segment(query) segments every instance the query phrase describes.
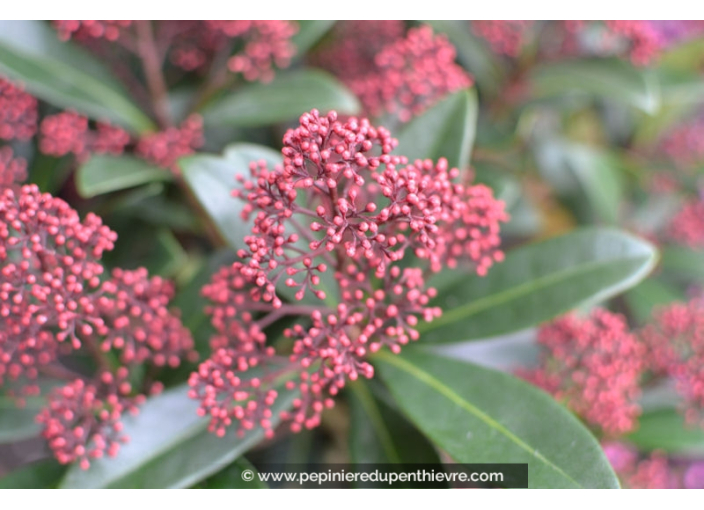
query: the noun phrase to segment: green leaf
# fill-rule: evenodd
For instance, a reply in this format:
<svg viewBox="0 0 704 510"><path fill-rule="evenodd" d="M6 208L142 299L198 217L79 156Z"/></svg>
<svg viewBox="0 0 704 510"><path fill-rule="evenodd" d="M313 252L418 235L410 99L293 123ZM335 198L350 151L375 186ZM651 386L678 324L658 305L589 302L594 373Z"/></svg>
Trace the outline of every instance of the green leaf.
<svg viewBox="0 0 704 510"><path fill-rule="evenodd" d="M668 69L690 71L698 68L701 64L701 58L704 51L704 39L698 37L673 46L665 50L659 55L658 62L660 67Z"/></svg>
<svg viewBox="0 0 704 510"><path fill-rule="evenodd" d="M685 246L677 245L663 247L662 258L662 270L683 276L689 279L704 280L704 253L700 250L695 250Z"/></svg>
<svg viewBox="0 0 704 510"><path fill-rule="evenodd" d="M399 144L395 151L396 154L407 156L410 161L417 159L428 159L436 160L442 157L447 159L451 167L456 167L461 170L466 169L469 165L476 129L478 110L476 90L470 89L456 92L435 105L406 125L398 137Z"/></svg>
<svg viewBox="0 0 704 510"><path fill-rule="evenodd" d="M601 221L612 224L617 222L619 214L619 208L622 202L622 178L616 160L608 154L585 145L564 140L550 140L539 144L537 153L540 171L544 178L553 185L558 192L570 198L578 189L585 196L591 209Z"/></svg>
<svg viewBox="0 0 704 510"><path fill-rule="evenodd" d="M657 112L660 107L661 99L657 79L645 69L637 69L621 59L585 59L547 63L538 66L530 73L529 80L536 99L543 99L549 97L569 95L586 95L616 100L649 114Z"/></svg>
<svg viewBox="0 0 704 510"><path fill-rule="evenodd" d="M575 308L607 299L624 291L638 283L652 270L657 258L657 251L650 243L617 229L605 228L585 228L556 238L514 249L507 254L506 260L493 266L486 277L457 275L457 285L445 289L434 303L443 309L443 315L431 322L418 325L422 341L444 343L491 337L533 326Z"/></svg>
<svg viewBox="0 0 704 510"><path fill-rule="evenodd" d="M292 41L296 49L296 56L299 58L305 56L308 51L329 31L336 22L335 20L298 20L299 29L297 33L293 36Z"/></svg>
<svg viewBox="0 0 704 510"><path fill-rule="evenodd" d="M459 61L472 73L482 93L486 95L494 95L501 89L497 86L502 79L503 72L496 58L487 45L472 34L470 22L463 20L426 20L422 22L429 25L437 32L446 34L448 38L457 49Z"/></svg>
<svg viewBox="0 0 704 510"><path fill-rule="evenodd" d="M11 443L33 437L38 435L41 429L40 425L34 421L40 409L32 406L21 408L8 407L2 406L0 409L0 444L7 443Z"/></svg>
<svg viewBox="0 0 704 510"><path fill-rule="evenodd" d="M596 440L576 418L548 395L526 383L504 373L435 355L425 350L409 347L403 356L395 356L385 351L377 355L374 360L381 376L405 414L439 447L459 463L528 463L529 488L619 488L618 481Z"/></svg>
<svg viewBox="0 0 704 510"><path fill-rule="evenodd" d="M655 114L642 118L638 124L634 137L634 142L639 146L647 149L661 137L679 123L691 117L693 113L704 103L704 82L699 74L691 71L691 69L686 72L675 72L658 69L657 73L662 99L662 106ZM701 55L696 58L700 59Z"/></svg>
<svg viewBox="0 0 704 510"><path fill-rule="evenodd" d="M99 195L158 181L167 181L173 178L169 171L154 166L144 160L131 156L113 156L97 155L92 157L84 164L80 166L76 174L76 186L82 197L89 198Z"/></svg>
<svg viewBox="0 0 704 510"><path fill-rule="evenodd" d="M46 397L40 396L24 397L24 407L18 407L16 399L4 394L0 396L0 444L21 441L33 437L38 436L42 427L36 423L35 418L46 405ZM47 395L55 386L64 384L56 380L42 378L36 381L40 387L42 395ZM6 388L6 390L12 389L17 394L17 388Z"/></svg>
<svg viewBox="0 0 704 510"><path fill-rule="evenodd" d="M124 432L130 439L129 443L123 446L116 457L94 460L87 471L81 470L79 466L73 464L59 488L182 488L191 486L217 472L232 462L264 438L262 428L255 428L240 438L231 433L221 438L207 431L208 419L198 417L196 411L199 403L187 397L188 387L184 385L167 391L156 397L149 399L140 409L139 416L124 418ZM273 409L273 420L277 422L280 411L291 405L295 392L281 389L278 400Z"/></svg>
<svg viewBox="0 0 704 510"><path fill-rule="evenodd" d="M159 275L168 278L172 277L184 266L188 259L188 255L172 232L167 229L159 229L156 234L151 252L148 258L143 263L145 267L149 270L150 275Z"/></svg>
<svg viewBox="0 0 704 510"><path fill-rule="evenodd" d="M360 108L357 98L343 85L333 77L319 70L307 70L278 75L271 83L250 85L237 92L225 96L205 106L202 112L206 125L228 125L242 127L263 126L297 119L300 115L315 108L323 112L334 110L341 114L356 114Z"/></svg>
<svg viewBox="0 0 704 510"><path fill-rule="evenodd" d="M640 418L638 429L624 438L644 451L661 450L673 454L695 455L704 453L704 430L696 424L687 424L682 414L673 409L659 409L644 413Z"/></svg>
<svg viewBox="0 0 704 510"><path fill-rule="evenodd" d="M506 209L510 211L513 206L517 204L521 196L521 188L519 183L513 176L501 171L493 165L485 163L475 162L473 165L475 176L474 183L483 184L492 188L496 199L504 201Z"/></svg>
<svg viewBox="0 0 704 510"><path fill-rule="evenodd" d="M387 463L402 463L406 464L421 463L436 464L440 462L437 453L420 432L394 409L374 396L368 383L359 380L349 385L350 424L349 441L351 462L360 464Z"/></svg>
<svg viewBox="0 0 704 510"><path fill-rule="evenodd" d="M269 487L265 482L260 480L257 474L257 469L243 457L238 459L225 469L203 481L192 488L203 489L265 489ZM245 481L242 475L244 471L251 471L255 475L251 481Z"/></svg>
<svg viewBox="0 0 704 510"><path fill-rule="evenodd" d="M271 165L280 164L282 159L279 153L267 147L244 143L229 146L222 156L199 154L182 159L180 163L184 178L199 202L213 221L223 238L236 250L245 248L244 237L249 234L252 225L242 220L241 213L244 202L231 196L231 192L236 186L235 175L249 176L249 166L252 161L264 160Z"/></svg>
<svg viewBox="0 0 704 510"><path fill-rule="evenodd" d="M631 289L625 294L625 298L631 312L640 325L649 321L652 317L653 308L671 303L675 301L686 301L686 295L678 289L664 281L654 278L647 278L639 284Z"/></svg>
<svg viewBox="0 0 704 510"><path fill-rule="evenodd" d="M53 488L61 478L66 470L66 467L61 465L54 459L50 459L29 464L7 474L0 479L0 489L36 489Z"/></svg>
<svg viewBox="0 0 704 510"><path fill-rule="evenodd" d="M58 107L72 109L97 120L108 120L136 132L141 132L154 129L153 123L132 101L124 89L103 65L90 54L70 43L61 43L49 27L38 21L5 21L0 23L0 73L20 82L34 95Z"/></svg>

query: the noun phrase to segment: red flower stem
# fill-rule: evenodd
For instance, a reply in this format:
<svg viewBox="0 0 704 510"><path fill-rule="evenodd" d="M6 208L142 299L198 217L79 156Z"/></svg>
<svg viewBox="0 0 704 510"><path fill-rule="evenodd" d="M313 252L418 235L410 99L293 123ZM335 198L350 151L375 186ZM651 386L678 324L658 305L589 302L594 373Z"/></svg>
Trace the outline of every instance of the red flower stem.
<svg viewBox="0 0 704 510"><path fill-rule="evenodd" d="M161 66L162 63L157 50L154 36L151 21L147 20L136 21L138 51L149 90L152 97L154 113L161 128L166 128L172 125L168 99L168 91L162 71Z"/></svg>

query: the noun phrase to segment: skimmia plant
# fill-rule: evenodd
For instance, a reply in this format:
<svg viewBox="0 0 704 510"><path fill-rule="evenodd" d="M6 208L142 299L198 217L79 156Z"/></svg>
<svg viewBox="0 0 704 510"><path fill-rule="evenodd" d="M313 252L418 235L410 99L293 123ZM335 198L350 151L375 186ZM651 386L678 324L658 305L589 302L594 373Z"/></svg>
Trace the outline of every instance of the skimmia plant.
<svg viewBox="0 0 704 510"><path fill-rule="evenodd" d="M704 379L700 370L704 329L704 228L701 53L704 37L702 22L485 20L481 21L158 21L60 20L0 23L0 487L240 487L240 470L282 463L315 464L333 456L349 463L528 463L530 488L704 487Z"/></svg>

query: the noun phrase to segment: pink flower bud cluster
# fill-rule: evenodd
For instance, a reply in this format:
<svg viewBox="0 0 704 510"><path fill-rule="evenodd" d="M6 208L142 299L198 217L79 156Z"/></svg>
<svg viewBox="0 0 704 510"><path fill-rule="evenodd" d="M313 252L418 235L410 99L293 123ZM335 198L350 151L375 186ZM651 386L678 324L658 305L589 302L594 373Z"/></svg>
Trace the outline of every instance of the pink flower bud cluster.
<svg viewBox="0 0 704 510"><path fill-rule="evenodd" d="M13 157L13 152L10 147L4 146L6 147L0 147L0 192L5 188L23 182L27 177L27 167L26 162L23 158L17 157L18 158Z"/></svg>
<svg viewBox="0 0 704 510"><path fill-rule="evenodd" d="M14 84L0 76L0 140L10 140L15 139L24 140L28 140L32 138L36 132L37 128L37 100L31 95L25 92L21 86Z"/></svg>
<svg viewBox="0 0 704 510"><path fill-rule="evenodd" d="M542 349L541 362L539 369L519 373L522 377L550 393L590 423L599 427L607 434L616 435L633 430L640 410L636 402L640 394L639 380L647 367L646 349L629 330L624 317L602 309L595 309L588 318L581 318L574 315L566 315L542 327L538 334L538 342Z"/></svg>
<svg viewBox="0 0 704 510"><path fill-rule="evenodd" d="M296 431L319 425L322 411L334 404L333 398L349 380L372 377L374 372L366 356L386 346L396 353L419 336L417 326L420 320L431 321L441 313L431 302L437 292L424 284L428 274L449 265L465 264L481 275L504 256L499 249L499 224L508 220L503 203L494 199L489 189L481 185L467 186L456 182L459 171L449 168L445 160L408 163L405 157L391 154L397 143L386 129L372 126L367 119L338 120L334 111L323 117L315 110L301 116L299 126L284 134L283 166L270 169L263 162L251 164L251 178L237 177L243 187L232 194L246 201L242 217L255 223L239 255L242 260L218 272L202 291L212 304L206 309L217 332L210 343L215 353L190 377L191 397L201 401L200 413L211 418L211 430L222 436L235 423L239 434L258 426L273 435L272 406L277 397L276 382L283 377L288 388L299 390L292 409L279 415ZM304 319L283 332L293 345L289 356L277 355L273 347L266 344L265 327L283 316L300 316Z"/></svg>
<svg viewBox="0 0 704 510"><path fill-rule="evenodd" d="M704 160L704 116L700 110L694 118L675 127L666 134L660 143L659 147L665 155L679 166L688 167L698 165Z"/></svg>
<svg viewBox="0 0 704 510"><path fill-rule="evenodd" d="M122 129L105 122L97 122L95 129L90 129L88 118L73 111L66 111L58 114L47 116L42 120L40 127L40 143L39 147L42 153L56 157L60 157L70 154L74 155L79 162L84 162L93 154L121 155L130 141L130 135Z"/></svg>
<svg viewBox="0 0 704 510"><path fill-rule="evenodd" d="M687 201L676 215L671 219L667 232L669 237L676 242L690 247L694 249L700 249L704 248L704 199L700 198Z"/></svg>
<svg viewBox="0 0 704 510"><path fill-rule="evenodd" d="M105 122L97 122L95 129L90 127L88 118L70 110L57 114L48 116L43 119L40 128L40 150L45 154L58 157L73 154L79 162L85 162L93 154L121 155L129 145L135 143L125 130ZM178 127L170 127L163 131L145 135L137 140L134 148L137 155L157 166L178 172L177 159L192 153L204 143L202 118L194 113Z"/></svg>
<svg viewBox="0 0 704 510"><path fill-rule="evenodd" d="M508 56L513 58L518 57L522 48L526 42L526 35L535 22L524 20L473 20L471 24L473 31L479 36L487 41L492 49L495 53Z"/></svg>
<svg viewBox="0 0 704 510"><path fill-rule="evenodd" d="M37 422L43 425L43 435L46 439L56 458L62 464L78 462L82 469L89 469L91 459L97 459L106 455L112 457L117 455L120 445L128 441L128 437L122 433L123 425L121 419L124 412L137 414L139 405L146 399L143 395L132 396L132 386L128 380L128 370L122 366L115 375L109 372L103 372L97 379L95 384L88 383L82 379L77 379L64 386L54 390L49 396L47 408L43 409L37 417Z"/></svg>
<svg viewBox="0 0 704 510"><path fill-rule="evenodd" d="M176 366L183 357L193 359L193 342L190 333L168 307L173 288L159 277L149 278L144 268L131 271L116 270L107 278L100 260L104 252L113 248L117 236L96 216L89 213L83 221L64 200L40 193L36 185L27 185L18 189L6 188L0 195L0 363L0 384L13 381L29 384L31 394L36 393L33 383L44 369L74 374L58 361L58 355L68 355L80 349L93 357L101 370L95 381L74 376L68 385L54 393L39 419L45 426L44 433L60 462L79 461L87 467L87 456L99 456L103 450L114 451L116 443L105 429L113 427L123 409L130 409L139 399L126 381L129 367L147 362L156 365ZM108 371L108 350L118 355L122 365L114 374Z"/></svg>
<svg viewBox="0 0 704 510"><path fill-rule="evenodd" d="M659 53L661 49L661 40L656 31L649 22L640 20L606 20L605 23L608 29L615 34L624 38L629 42L629 56L632 63L640 66L650 64Z"/></svg>
<svg viewBox="0 0 704 510"><path fill-rule="evenodd" d="M409 30L405 38L395 41L376 54L374 61L375 69L367 75L352 79L349 84L353 92L358 95L366 111L373 116L379 116L386 112L395 115L401 122L406 122L434 104L448 94L472 86L473 80L462 68L455 63L456 51L444 35L434 35L431 27L424 26Z"/></svg>
<svg viewBox="0 0 704 510"><path fill-rule="evenodd" d="M403 21L395 20L351 20L347 21L338 21L333 30L333 40L331 44L318 51L313 57L314 64L332 73L347 84L356 78L374 73L376 69L374 61L377 54L390 44L402 39L405 33L405 26Z"/></svg>
<svg viewBox="0 0 704 510"><path fill-rule="evenodd" d="M204 143L203 134L203 121L199 115L193 114L183 121L179 127L170 127L163 131L144 136L138 141L135 151L137 155L160 167L169 169L176 173L180 172L177 162L182 157L191 154Z"/></svg>
<svg viewBox="0 0 704 510"><path fill-rule="evenodd" d="M218 51L226 49L235 42L242 46L228 59L228 69L234 73L240 74L248 81L258 81L267 82L274 78L275 67L286 68L295 54L295 48L291 39L299 29L294 22L279 20L207 20L194 22L169 22L182 24L181 34L173 43L170 59L176 65L188 71L200 69L210 62Z"/></svg>
<svg viewBox="0 0 704 510"><path fill-rule="evenodd" d="M562 24L566 32L562 50L568 54L577 54L618 55L629 59L634 65L641 66L650 64L658 55L664 46L664 42L658 31L651 22L642 20L616 20L594 21L567 20ZM593 37L596 33L600 36L596 41Z"/></svg>
<svg viewBox="0 0 704 510"><path fill-rule="evenodd" d="M704 409L704 376L701 369L704 363L704 303L696 299L686 303L674 303L658 310L654 315L654 321L643 329L641 335L649 349L650 362L654 372L668 376L675 380L677 389L685 401L685 416L688 422L704 423L702 410Z"/></svg>
<svg viewBox="0 0 704 510"><path fill-rule="evenodd" d="M130 27L133 22L130 20L54 20L53 24L58 33L59 39L67 41L73 38L78 40L105 39L109 41L116 41L120 36L122 31Z"/></svg>
<svg viewBox="0 0 704 510"><path fill-rule="evenodd" d="M666 456L662 453L657 451L644 458L640 458L634 448L624 443L618 442L607 442L602 445L607 458L622 481L625 488L634 489L672 489L683 488L683 481L686 489L693 481L691 475L687 476L690 469L685 470L684 481L680 473L671 466Z"/></svg>

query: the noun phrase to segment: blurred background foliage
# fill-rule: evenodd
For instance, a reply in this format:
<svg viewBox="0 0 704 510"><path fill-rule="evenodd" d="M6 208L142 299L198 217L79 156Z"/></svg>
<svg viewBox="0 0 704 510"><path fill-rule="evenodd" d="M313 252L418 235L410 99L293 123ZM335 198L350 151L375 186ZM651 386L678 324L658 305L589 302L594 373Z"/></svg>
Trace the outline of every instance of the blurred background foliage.
<svg viewBox="0 0 704 510"><path fill-rule="evenodd" d="M88 118L92 131L103 121L126 130L131 140L119 154L49 154L41 147L49 128L28 140L0 141L27 162L28 181L67 201L82 214L95 211L119 235L116 248L103 259L107 267L144 268L175 281L183 323L192 331L201 359L208 356L211 329L199 291L216 269L231 261L249 227L239 217L240 204L228 197L236 174L245 174L251 160L279 161L282 135L305 110L335 110L342 115L371 115L400 139L399 153L421 158L447 157L452 165L471 171L475 181L488 184L512 215L502 234L508 266L497 265L484 281L441 274L435 283L448 314L421 335L435 353L401 362L379 357L381 381L352 383L340 404L325 415L322 427L296 435L284 433L267 442L256 432L226 444L207 432L195 413L196 403L180 397L179 388L196 365L188 364L160 375L168 390L128 426L135 448L86 472L57 465L37 437L34 415L41 401L16 410L9 397L0 397L0 481L2 487L66 486L81 487L191 486L209 488L242 486L240 470L268 462L433 462L443 459L492 461L479 452L443 442L442 424L427 422L431 416L447 416L438 398L408 390L419 382L403 370L413 362L439 377L456 372L491 396L515 390L503 373L537 364L535 326L570 310L600 304L624 315L633 329L646 324L657 306L704 297L704 245L704 26L701 22L423 21L390 22L298 21L291 41L296 51L272 77L249 79L220 71L241 42L205 48L205 63L190 69L170 52L183 32L189 35L184 51L198 48L205 28L153 24L159 61L150 68L138 34L112 39L74 36L60 43L61 29L49 22L0 22L0 73L38 99L38 122L68 109ZM436 93L413 115L367 102L359 73L382 74L374 58L390 44L420 26L428 26L457 50L450 58L473 80L473 86ZM684 423L671 380L644 385L639 429L624 438L644 461L655 459L680 477L696 468L704 447L704 431ZM184 158L165 164L139 148L154 133L178 132L194 116L202 125L202 143L167 146L166 151ZM515 267L523 267L522 282L537 288L500 306L481 310L463 309L515 285ZM577 473L585 459L604 460L587 440L583 457L563 469ZM565 413L548 433L573 437L571 416ZM578 268L578 274L540 288L562 268ZM553 405L536 392L525 397L549 414ZM599 482L580 480L583 485L613 485L609 468L602 468ZM489 367L492 372L463 368L465 362ZM441 370L437 352L452 358ZM543 485L562 484L547 473ZM150 83L155 68L162 77ZM426 407L414 409L414 397Z"/></svg>

